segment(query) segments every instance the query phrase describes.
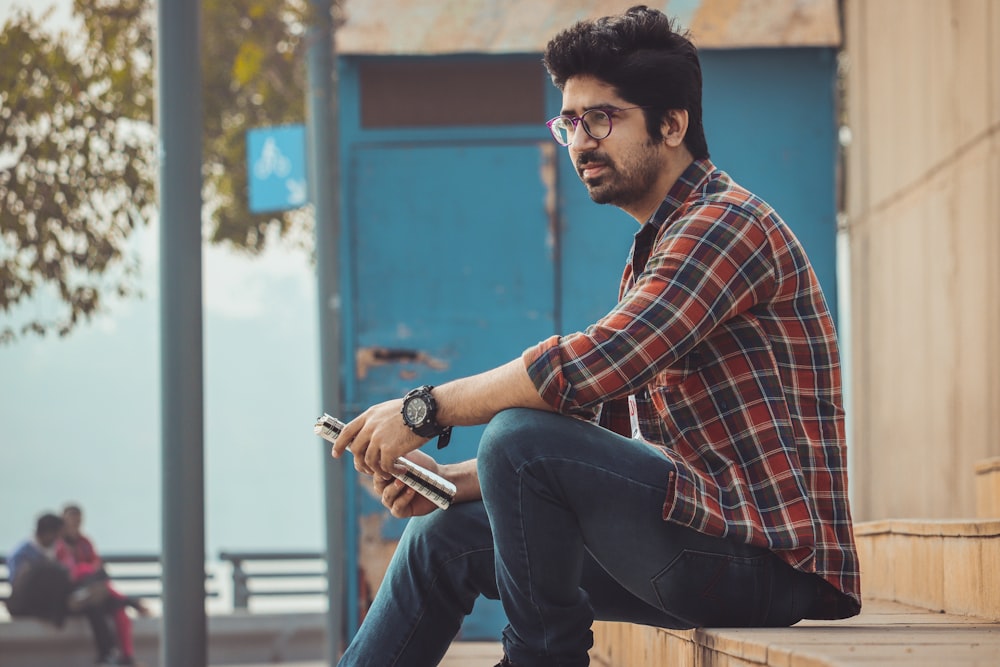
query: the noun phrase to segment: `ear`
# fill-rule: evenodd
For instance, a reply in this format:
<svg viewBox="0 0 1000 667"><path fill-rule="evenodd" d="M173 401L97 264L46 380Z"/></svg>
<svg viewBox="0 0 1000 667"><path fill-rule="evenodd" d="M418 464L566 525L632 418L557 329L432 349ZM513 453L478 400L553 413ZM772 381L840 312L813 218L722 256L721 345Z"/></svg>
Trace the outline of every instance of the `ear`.
<svg viewBox="0 0 1000 667"><path fill-rule="evenodd" d="M669 109L660 128L664 138L664 141L669 147L676 148L682 145L688 128L689 118L687 110L683 109Z"/></svg>

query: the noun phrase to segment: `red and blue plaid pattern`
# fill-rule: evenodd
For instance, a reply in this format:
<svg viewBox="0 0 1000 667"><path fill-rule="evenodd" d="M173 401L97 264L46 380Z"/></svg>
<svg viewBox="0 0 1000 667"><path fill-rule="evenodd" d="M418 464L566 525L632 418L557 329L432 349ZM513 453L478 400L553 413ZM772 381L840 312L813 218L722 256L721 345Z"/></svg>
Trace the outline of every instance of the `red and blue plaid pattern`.
<svg viewBox="0 0 1000 667"><path fill-rule="evenodd" d="M584 332L553 337L524 352L528 371L543 398L562 413L591 417L618 433L630 435L627 397L635 394L641 434L675 463L677 472L662 511L665 519L711 534L769 548L797 569L817 573L833 586L814 618L842 618L860 610L860 578L848 499L844 420L837 335L822 290L800 243L774 210L705 159L689 165L648 223L639 230L622 281L618 306Z"/></svg>

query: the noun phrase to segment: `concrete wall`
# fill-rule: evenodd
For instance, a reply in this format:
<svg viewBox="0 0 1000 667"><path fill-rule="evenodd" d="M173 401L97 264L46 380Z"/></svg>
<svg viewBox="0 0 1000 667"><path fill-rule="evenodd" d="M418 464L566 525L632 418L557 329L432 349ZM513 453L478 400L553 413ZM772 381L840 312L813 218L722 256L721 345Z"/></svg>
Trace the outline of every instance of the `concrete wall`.
<svg viewBox="0 0 1000 667"><path fill-rule="evenodd" d="M266 614L236 613L225 615L209 615L208 620L208 662L214 666L229 665L270 664L323 659L325 652L325 623L323 614L313 613ZM82 618L70 618L62 629L31 619L18 619L0 623L0 667L88 667L94 664L95 654L90 629ZM161 618L139 618L134 621L134 641L137 660L147 667L158 667Z"/></svg>
<svg viewBox="0 0 1000 667"><path fill-rule="evenodd" d="M847 66L846 119L854 135L846 153L846 207L850 249L853 488L855 519L964 517L975 515L974 467L977 461L1000 454L1000 130L1000 3L993 0L845 0L844 5Z"/></svg>

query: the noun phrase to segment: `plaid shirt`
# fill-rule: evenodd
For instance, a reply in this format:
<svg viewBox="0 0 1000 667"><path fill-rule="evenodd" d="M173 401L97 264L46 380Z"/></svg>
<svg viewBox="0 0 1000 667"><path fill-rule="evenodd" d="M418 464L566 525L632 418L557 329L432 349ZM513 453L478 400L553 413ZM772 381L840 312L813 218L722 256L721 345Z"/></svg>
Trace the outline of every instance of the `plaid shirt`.
<svg viewBox="0 0 1000 667"><path fill-rule="evenodd" d="M801 245L773 209L706 160L694 161L676 182L656 212L638 233L622 280L618 306L585 332L553 337L524 352L528 372L544 400L563 413L596 418L609 429L630 436L627 397L634 394L642 436L675 463L663 509L664 519L710 534L768 548L799 570L817 573L830 584L810 618L843 618L860 611L860 579L849 506L839 356L834 325L817 279Z"/></svg>

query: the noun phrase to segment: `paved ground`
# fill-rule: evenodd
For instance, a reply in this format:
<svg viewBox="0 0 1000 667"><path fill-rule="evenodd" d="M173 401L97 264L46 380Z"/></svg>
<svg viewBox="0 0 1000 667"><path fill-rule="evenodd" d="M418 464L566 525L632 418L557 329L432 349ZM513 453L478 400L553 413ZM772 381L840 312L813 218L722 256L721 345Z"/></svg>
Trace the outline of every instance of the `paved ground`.
<svg viewBox="0 0 1000 667"><path fill-rule="evenodd" d="M494 667L500 660L502 656L502 648L499 643L485 642L456 642L438 667ZM294 663L283 663L289 667L329 667L325 662L296 662ZM245 665L239 667L276 667L272 662L267 664Z"/></svg>

